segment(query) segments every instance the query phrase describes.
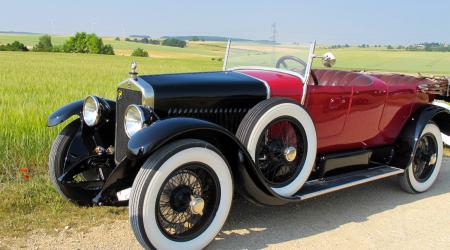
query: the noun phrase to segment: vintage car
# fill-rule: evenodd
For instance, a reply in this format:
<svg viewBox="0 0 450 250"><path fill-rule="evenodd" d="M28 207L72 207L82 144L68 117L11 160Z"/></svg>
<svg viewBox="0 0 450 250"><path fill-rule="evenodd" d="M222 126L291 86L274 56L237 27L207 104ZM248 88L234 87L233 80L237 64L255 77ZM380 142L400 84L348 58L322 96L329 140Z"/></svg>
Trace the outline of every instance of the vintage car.
<svg viewBox="0 0 450 250"><path fill-rule="evenodd" d="M49 116L48 127L55 126L74 116L78 116L63 129L54 141L49 158L49 173L56 190L68 200L83 206L96 205L129 206L129 219L136 238L144 248L169 249L198 249L207 246L219 232L226 221L234 195L238 194L257 204L266 205L280 205L297 202L352 186L392 176L398 176L402 189L411 193L425 192L432 186L438 176L443 158L443 145L441 133L450 135L450 114L447 109L431 104L436 99L447 100L449 81L444 77L427 77L326 69L335 63L336 59L330 52L321 57L314 55L315 45L234 43L228 42L223 71L151 75L138 75L135 62L132 67L131 77L118 85L116 101L94 96L65 105ZM313 69L313 60L320 58L325 68Z"/></svg>

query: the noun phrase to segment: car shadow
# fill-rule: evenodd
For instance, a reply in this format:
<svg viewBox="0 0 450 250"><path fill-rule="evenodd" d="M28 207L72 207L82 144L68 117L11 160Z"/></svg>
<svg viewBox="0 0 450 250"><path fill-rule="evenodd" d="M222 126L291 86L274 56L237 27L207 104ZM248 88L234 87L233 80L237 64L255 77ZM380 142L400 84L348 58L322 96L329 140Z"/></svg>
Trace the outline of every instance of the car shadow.
<svg viewBox="0 0 450 250"><path fill-rule="evenodd" d="M366 221L371 216L404 204L412 203L430 197L450 192L450 161L446 160L443 164L440 175L435 184L429 191L421 194L410 194L401 190L396 177L385 179L329 194L302 202L275 207L269 207L257 206L240 197L235 200L228 219L221 232L209 246L210 249L261 249L270 245L304 238L332 230L348 223Z"/></svg>

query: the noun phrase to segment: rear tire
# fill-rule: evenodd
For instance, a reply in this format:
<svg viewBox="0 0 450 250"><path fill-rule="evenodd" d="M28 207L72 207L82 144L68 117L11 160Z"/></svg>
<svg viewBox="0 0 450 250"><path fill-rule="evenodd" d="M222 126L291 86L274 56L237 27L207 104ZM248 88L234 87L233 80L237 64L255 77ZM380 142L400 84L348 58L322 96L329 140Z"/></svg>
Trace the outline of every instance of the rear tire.
<svg viewBox="0 0 450 250"><path fill-rule="evenodd" d="M129 202L129 217L134 234L142 246L147 249L201 249L207 246L220 231L227 218L231 205L233 193L233 182L230 169L225 159L215 147L204 141L187 139L171 143L159 149L148 158L134 180ZM200 213L196 213L195 205L198 200L202 204Z"/></svg>
<svg viewBox="0 0 450 250"><path fill-rule="evenodd" d="M403 190L409 193L419 193L427 191L432 186L436 180L441 168L443 157L443 144L439 127L433 123L428 123L423 130L417 144L411 164L406 168L404 173L400 178L400 184Z"/></svg>

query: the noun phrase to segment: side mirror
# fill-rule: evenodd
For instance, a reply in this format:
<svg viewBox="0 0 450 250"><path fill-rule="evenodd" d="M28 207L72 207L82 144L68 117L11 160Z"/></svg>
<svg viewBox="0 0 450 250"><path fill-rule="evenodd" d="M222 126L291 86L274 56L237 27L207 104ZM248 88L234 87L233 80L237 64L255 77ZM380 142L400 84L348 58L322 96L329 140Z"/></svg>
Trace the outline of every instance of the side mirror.
<svg viewBox="0 0 450 250"><path fill-rule="evenodd" d="M326 52L322 57L322 64L326 67L330 68L333 67L336 62L336 58L334 54L330 52Z"/></svg>

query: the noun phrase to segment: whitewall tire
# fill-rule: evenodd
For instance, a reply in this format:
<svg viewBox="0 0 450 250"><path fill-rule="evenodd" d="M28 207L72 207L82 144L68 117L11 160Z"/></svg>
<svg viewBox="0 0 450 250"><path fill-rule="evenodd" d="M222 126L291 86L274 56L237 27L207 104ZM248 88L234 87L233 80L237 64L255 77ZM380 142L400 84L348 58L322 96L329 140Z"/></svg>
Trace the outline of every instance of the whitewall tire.
<svg viewBox="0 0 450 250"><path fill-rule="evenodd" d="M417 144L414 154L413 160L410 165L406 168L404 173L400 178L400 184L404 190L410 193L419 193L427 191L432 186L436 180L441 168L443 157L443 144L439 127L433 123L428 123L423 130Z"/></svg>
<svg viewBox="0 0 450 250"><path fill-rule="evenodd" d="M244 118L239 127L237 132L237 136L246 147L249 153L262 173L274 192L281 196L289 197L295 194L302 187L309 177L314 165L317 151L317 140L315 126L310 116L306 110L292 100L283 98L271 98L260 103L250 110ZM278 171L292 174L284 178L273 177L271 180L270 175ZM281 163L274 164L270 166L270 162L264 163L265 158L277 155L282 157L276 158L272 157L271 161L280 161ZM280 164L292 164L291 168L280 169L274 170L272 166L280 166ZM276 133L286 133L278 135L282 143L275 141ZM291 157L287 154L293 152ZM272 168L267 169L266 165ZM280 129L282 132L275 131ZM290 145L294 141L294 145Z"/></svg>
<svg viewBox="0 0 450 250"><path fill-rule="evenodd" d="M220 231L227 218L231 206L233 191L233 181L228 163L218 150L210 144L200 140L180 140L163 147L149 157L138 174L133 184L129 204L129 215L134 234L143 247L150 249L201 249L207 246Z"/></svg>

